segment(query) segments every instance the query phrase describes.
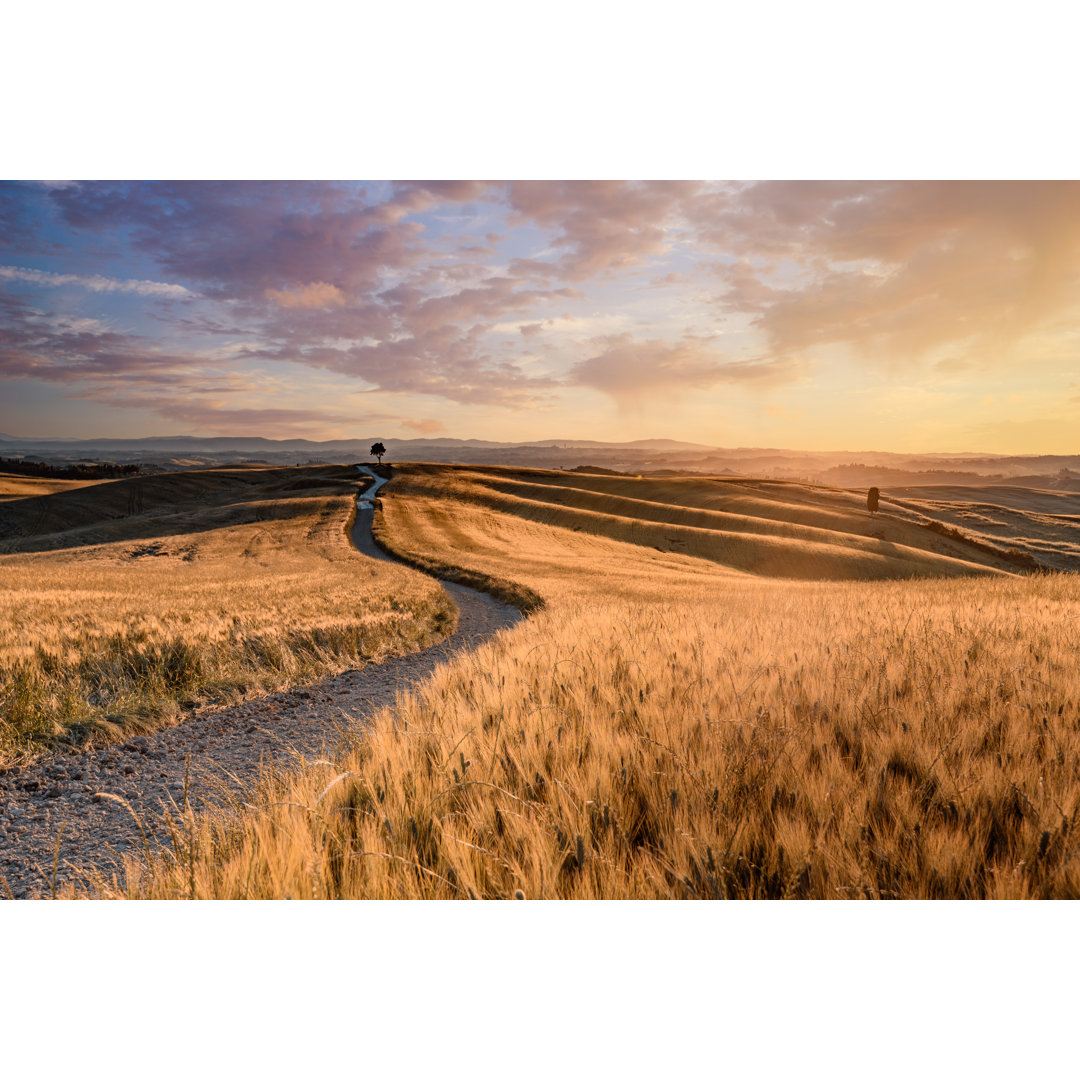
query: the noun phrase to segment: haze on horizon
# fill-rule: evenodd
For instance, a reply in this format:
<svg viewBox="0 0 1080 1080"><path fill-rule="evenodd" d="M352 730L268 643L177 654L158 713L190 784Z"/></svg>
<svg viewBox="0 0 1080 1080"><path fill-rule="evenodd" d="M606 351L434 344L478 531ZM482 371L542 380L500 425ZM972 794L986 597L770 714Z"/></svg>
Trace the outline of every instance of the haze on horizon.
<svg viewBox="0 0 1080 1080"><path fill-rule="evenodd" d="M0 183L0 430L16 436L125 437L170 434L329 438L447 436L508 441L574 437L613 441L668 437L715 446L1074 454L1080 406L1080 184L1073 182L448 182L272 182Z"/></svg>

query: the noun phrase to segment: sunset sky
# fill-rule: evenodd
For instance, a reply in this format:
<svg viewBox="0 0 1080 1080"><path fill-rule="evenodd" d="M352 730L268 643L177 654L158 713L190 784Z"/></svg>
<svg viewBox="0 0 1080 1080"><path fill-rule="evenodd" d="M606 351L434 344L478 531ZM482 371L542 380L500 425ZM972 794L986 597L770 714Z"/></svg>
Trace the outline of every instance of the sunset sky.
<svg viewBox="0 0 1080 1080"><path fill-rule="evenodd" d="M501 440L674 438L730 447L1077 453L1080 445L1080 184L1067 182L296 182L0 183L0 432L17 436L255 435L310 438L447 436Z"/></svg>

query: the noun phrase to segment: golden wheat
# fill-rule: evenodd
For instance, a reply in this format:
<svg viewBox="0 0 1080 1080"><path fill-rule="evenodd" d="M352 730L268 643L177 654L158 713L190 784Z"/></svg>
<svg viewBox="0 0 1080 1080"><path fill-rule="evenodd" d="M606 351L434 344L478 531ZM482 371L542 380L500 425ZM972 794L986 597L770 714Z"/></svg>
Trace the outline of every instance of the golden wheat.
<svg viewBox="0 0 1080 1080"><path fill-rule="evenodd" d="M104 481L88 480L57 479L0 472L0 502L18 500L99 484Z"/></svg>
<svg viewBox="0 0 1080 1080"><path fill-rule="evenodd" d="M183 506L170 515L107 523L111 535L126 532L142 538L28 553L0 555L0 757L24 757L47 741L121 737L201 702L234 700L253 692L279 689L429 644L451 630L456 616L440 587L408 569L365 559L354 550L346 534L356 485L323 477L319 486L286 493L275 490L209 511ZM64 533L44 537L43 547L62 542ZM22 546L33 546L37 537L21 538Z"/></svg>
<svg viewBox="0 0 1080 1080"><path fill-rule="evenodd" d="M379 718L375 730L337 763L268 776L254 808L194 824L174 856L129 865L128 896L280 897L698 897L1074 897L1080 895L1080 679L1077 674L1079 581L1072 575L1005 575L910 581L795 582L755 577L717 564L517 516L476 497L472 477L456 487L452 470L404 469L383 500L380 539L417 562L455 563L464 573L517 581L545 604L529 621L455 662Z"/></svg>

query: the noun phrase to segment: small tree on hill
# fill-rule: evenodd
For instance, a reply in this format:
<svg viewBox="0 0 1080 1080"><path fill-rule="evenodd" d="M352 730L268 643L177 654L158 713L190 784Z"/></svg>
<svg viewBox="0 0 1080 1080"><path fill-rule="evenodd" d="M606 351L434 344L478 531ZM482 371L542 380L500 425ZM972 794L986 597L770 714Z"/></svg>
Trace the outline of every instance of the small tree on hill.
<svg viewBox="0 0 1080 1080"><path fill-rule="evenodd" d="M371 447L370 454L378 458L380 464L381 466L382 456L387 452L385 446L380 442L376 442Z"/></svg>
<svg viewBox="0 0 1080 1080"><path fill-rule="evenodd" d="M879 505L879 489L876 487L871 487L868 492L867 499L867 508L872 516L877 512Z"/></svg>

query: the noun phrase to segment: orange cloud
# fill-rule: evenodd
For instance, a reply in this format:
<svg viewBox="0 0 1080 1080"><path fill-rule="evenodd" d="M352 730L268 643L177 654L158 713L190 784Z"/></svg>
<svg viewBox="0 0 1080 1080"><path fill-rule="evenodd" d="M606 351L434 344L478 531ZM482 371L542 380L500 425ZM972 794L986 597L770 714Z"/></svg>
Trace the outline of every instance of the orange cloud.
<svg viewBox="0 0 1080 1080"><path fill-rule="evenodd" d="M545 228L559 230L552 244L566 253L556 266L521 259L520 267L540 272L556 270L567 281L580 281L637 266L666 250L671 241L666 228L680 211L681 201L692 198L702 185L696 182L670 181L637 182L619 181L520 181L509 184L508 201L518 221L530 220Z"/></svg>
<svg viewBox="0 0 1080 1080"><path fill-rule="evenodd" d="M629 332L596 339L596 343L605 347L599 353L575 364L571 369L567 382L597 389L611 396L622 406L637 406L651 399L683 397L696 390L706 390L725 383L770 385L791 380L799 374L801 364L793 358L766 360L733 360L691 337L675 343L655 339L635 340Z"/></svg>
<svg viewBox="0 0 1080 1080"><path fill-rule="evenodd" d="M219 377L229 364L292 363L365 381L371 388L509 408L558 408L558 392L572 386L600 389L622 405L699 394L725 386L771 386L803 375L805 362L846 372L850 362L905 371L913 365L959 389L990 367L1022 383L1036 377L1036 361L1065 370L1075 354L1080 297L1080 184L1072 182L811 182L699 183L595 181L494 182L402 182L370 191L348 184L86 183L54 190L0 183L0 285L0 374L111 395L110 386L166 387L166 395L237 392ZM138 338L95 319L56 321L45 287L67 287L64 304L98 303L93 291L83 300L70 286L108 292L111 304L136 303L165 331ZM26 268L54 248L34 222L60 225L76 259L49 271ZM115 280L88 273L104 239L135 259ZM592 327L634 327L634 335L589 339ZM428 435L439 422L419 419L404 427ZM543 331L572 316L581 322L549 335Z"/></svg>
<svg viewBox="0 0 1080 1080"><path fill-rule="evenodd" d="M280 307L305 309L339 307L345 305L345 294L335 285L322 281L310 283L292 290L284 290L266 289L265 295Z"/></svg>
<svg viewBox="0 0 1080 1080"><path fill-rule="evenodd" d="M1072 182L953 182L873 183L761 183L745 189L712 194L691 210L700 240L742 257L740 261L717 270L728 286L720 301L725 311L752 314L774 352L802 350L815 345L846 344L863 356L904 363L953 345L949 365L986 364L1025 337L1065 317L1076 304L1076 284L1080 279L1080 185Z"/></svg>
<svg viewBox="0 0 1080 1080"><path fill-rule="evenodd" d="M406 419L401 421L401 426L410 429L422 435L433 435L446 431L445 424L440 420L433 418L423 418L414 420Z"/></svg>

